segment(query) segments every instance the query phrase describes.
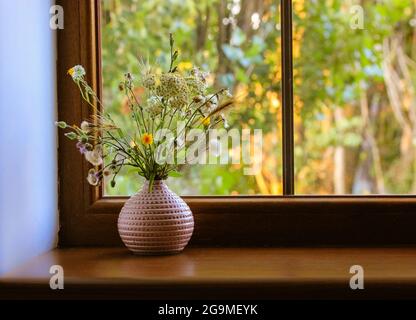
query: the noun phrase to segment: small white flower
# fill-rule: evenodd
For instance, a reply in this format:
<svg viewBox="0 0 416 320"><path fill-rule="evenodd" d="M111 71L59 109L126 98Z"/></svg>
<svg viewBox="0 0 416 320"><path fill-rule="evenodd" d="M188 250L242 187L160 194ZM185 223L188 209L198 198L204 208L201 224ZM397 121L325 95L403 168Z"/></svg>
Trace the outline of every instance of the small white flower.
<svg viewBox="0 0 416 320"><path fill-rule="evenodd" d="M202 109L204 113L208 114L216 109L218 105L218 99L216 95L214 96L210 96L206 97L206 101Z"/></svg>
<svg viewBox="0 0 416 320"><path fill-rule="evenodd" d="M224 96L228 98L232 98L233 97L229 90L227 89L223 91L222 94Z"/></svg>
<svg viewBox="0 0 416 320"><path fill-rule="evenodd" d="M100 180L97 173L94 169L90 169L88 173L87 180L90 185L97 186L99 184Z"/></svg>
<svg viewBox="0 0 416 320"><path fill-rule="evenodd" d="M97 166L101 165L103 163L102 154L102 149L101 145L96 145L98 146L95 146L94 150L85 152L85 156L86 160L92 164L92 165Z"/></svg>
<svg viewBox="0 0 416 320"><path fill-rule="evenodd" d="M223 121L223 125L225 129L228 129L229 128L229 124L224 113L220 113L220 115Z"/></svg>
<svg viewBox="0 0 416 320"><path fill-rule="evenodd" d="M211 99L214 109L216 109L218 107L219 103L218 97L216 96L214 96L212 100Z"/></svg>
<svg viewBox="0 0 416 320"><path fill-rule="evenodd" d="M86 74L84 67L80 65L77 65L68 70L68 73L72 78L75 81L81 80Z"/></svg>
<svg viewBox="0 0 416 320"><path fill-rule="evenodd" d="M197 67L193 67L190 72L190 74L201 79L203 81L205 81L209 75L209 72L206 72L202 71Z"/></svg>
<svg viewBox="0 0 416 320"><path fill-rule="evenodd" d="M126 74L125 72L124 78L125 76L125 81L130 85L132 84L135 79L133 75L129 72L127 72Z"/></svg>
<svg viewBox="0 0 416 320"><path fill-rule="evenodd" d="M90 126L89 122L85 121L83 121L80 126L81 130L87 133L90 131Z"/></svg>

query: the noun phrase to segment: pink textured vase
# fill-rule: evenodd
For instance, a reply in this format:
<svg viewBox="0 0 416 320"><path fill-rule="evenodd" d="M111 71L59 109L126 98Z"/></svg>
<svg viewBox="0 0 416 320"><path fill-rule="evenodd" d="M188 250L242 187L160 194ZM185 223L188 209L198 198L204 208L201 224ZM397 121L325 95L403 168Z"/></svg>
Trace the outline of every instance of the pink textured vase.
<svg viewBox="0 0 416 320"><path fill-rule="evenodd" d="M129 250L136 254L149 255L172 254L182 251L188 243L192 235L194 227L194 221L192 213L189 207L181 198L168 188L164 181L154 181L153 189L150 193L148 189L148 181L145 182L140 192L131 197L125 204L120 213L118 221L118 229L121 239Z"/></svg>

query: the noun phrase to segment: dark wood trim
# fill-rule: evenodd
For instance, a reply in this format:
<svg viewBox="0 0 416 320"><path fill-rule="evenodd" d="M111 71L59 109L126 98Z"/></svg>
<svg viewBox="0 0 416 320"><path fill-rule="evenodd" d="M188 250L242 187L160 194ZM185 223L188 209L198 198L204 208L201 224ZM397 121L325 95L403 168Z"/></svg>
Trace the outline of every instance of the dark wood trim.
<svg viewBox="0 0 416 320"><path fill-rule="evenodd" d="M283 170L282 174L283 178L283 195L293 195L295 191L294 188L294 143L293 94L293 73L292 50L292 0L281 0L281 41L282 45L281 49L282 73L282 147L282 156Z"/></svg>
<svg viewBox="0 0 416 320"><path fill-rule="evenodd" d="M301 197L185 197L186 202L190 205L195 217L195 231L190 245L197 246L373 246L410 245L416 244L414 228L416 221L416 199L412 197ZM78 224L68 231L65 245L121 245L117 230L117 216L126 199L120 198L105 198L90 205L87 215L79 217Z"/></svg>
<svg viewBox="0 0 416 320"><path fill-rule="evenodd" d="M256 197L184 197L195 215L196 227L191 244L197 246L214 246L315 245L385 245L416 244L416 236L414 229L416 222L416 197L409 196L329 197L304 197L296 196L274 197L258 196ZM67 140L59 131L59 186L60 230L59 237L61 246L110 245L121 245L117 230L117 216L126 198L102 198L102 190L91 188L87 183L85 178L89 167L74 147L74 142ZM82 64L88 72L89 82L93 84L94 89L100 92L101 78L100 67L99 0L58 0L56 4L63 5L65 13L65 29L58 32L58 117L70 123L79 123L90 114L90 109L83 103L78 90L66 73L69 68L77 64ZM293 119L293 110L291 92L291 68L288 68L286 62L291 64L291 55L290 46L291 30L282 26L285 39L282 50L284 64L284 118ZM285 173L285 194L293 194L293 148L293 122L284 120L289 125L284 127ZM291 18L290 1L282 0L282 24L290 23Z"/></svg>
<svg viewBox="0 0 416 320"><path fill-rule="evenodd" d="M58 118L72 124L78 124L92 114L91 109L82 99L77 88L67 74L67 70L74 65L80 64L84 66L87 72L87 79L93 89L100 93L100 86L101 80L100 71L99 38L96 31L99 23L98 0L57 0L57 4L64 8L65 16L65 28L58 31L58 53L57 68L58 90ZM58 138L59 145L58 154L59 198L60 220L61 227L59 234L60 243L67 243L66 239L70 236L73 230L79 228L82 220L90 205L101 198L101 190L97 188L90 188L85 179L89 167L74 146L73 141L69 141L60 130Z"/></svg>

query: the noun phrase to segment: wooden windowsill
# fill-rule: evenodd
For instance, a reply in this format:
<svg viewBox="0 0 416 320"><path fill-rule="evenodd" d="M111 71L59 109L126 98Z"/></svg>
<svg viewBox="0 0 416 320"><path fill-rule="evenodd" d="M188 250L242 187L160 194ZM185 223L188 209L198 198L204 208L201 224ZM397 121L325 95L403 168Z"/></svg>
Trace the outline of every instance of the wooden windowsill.
<svg viewBox="0 0 416 320"><path fill-rule="evenodd" d="M182 254L170 256L142 257L133 255L123 248L68 248L57 249L38 257L0 278L0 298L132 298L145 299L216 298L238 299L243 298L259 299L288 298L416 298L416 248L187 248ZM50 290L49 285L49 270L52 265L61 265L64 269L65 279L64 290ZM352 265L361 265L365 272L365 290L351 290L349 286L350 275L349 270Z"/></svg>

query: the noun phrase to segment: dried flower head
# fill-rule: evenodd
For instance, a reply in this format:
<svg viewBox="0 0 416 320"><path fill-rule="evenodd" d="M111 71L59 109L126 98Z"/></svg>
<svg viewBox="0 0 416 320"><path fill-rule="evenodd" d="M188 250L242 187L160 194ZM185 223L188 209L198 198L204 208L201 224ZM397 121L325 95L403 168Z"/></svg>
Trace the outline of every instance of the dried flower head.
<svg viewBox="0 0 416 320"><path fill-rule="evenodd" d="M156 87L156 79L157 81L156 75L151 73L148 73L143 76L142 83L144 87L150 90L154 90Z"/></svg>
<svg viewBox="0 0 416 320"><path fill-rule="evenodd" d="M163 106L159 98L155 96L151 96L147 101L147 105L146 110L148 112L153 116L156 116L160 114L163 110Z"/></svg>
<svg viewBox="0 0 416 320"><path fill-rule="evenodd" d="M186 82L188 86L191 93L191 94L196 95L205 95L207 87L206 80L206 74L202 72L197 68L193 68L190 73L186 78Z"/></svg>
<svg viewBox="0 0 416 320"><path fill-rule="evenodd" d="M188 101L188 95L185 93L179 93L179 94L172 98L171 97L170 103L171 107L175 109L180 109L187 105Z"/></svg>
<svg viewBox="0 0 416 320"><path fill-rule="evenodd" d="M86 73L84 67L80 65L77 65L69 69L67 73L71 76L74 81L77 81L82 80Z"/></svg>
<svg viewBox="0 0 416 320"><path fill-rule="evenodd" d="M163 73L160 78L160 84L157 89L159 95L167 99L173 98L178 95L184 95L189 96L189 90L186 82L184 78L180 75L176 73Z"/></svg>

